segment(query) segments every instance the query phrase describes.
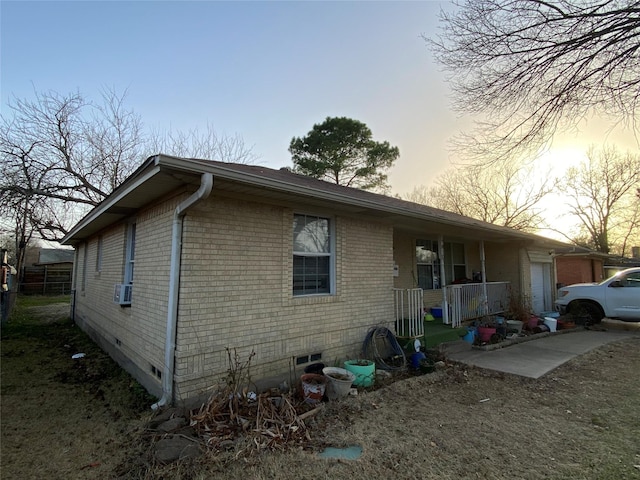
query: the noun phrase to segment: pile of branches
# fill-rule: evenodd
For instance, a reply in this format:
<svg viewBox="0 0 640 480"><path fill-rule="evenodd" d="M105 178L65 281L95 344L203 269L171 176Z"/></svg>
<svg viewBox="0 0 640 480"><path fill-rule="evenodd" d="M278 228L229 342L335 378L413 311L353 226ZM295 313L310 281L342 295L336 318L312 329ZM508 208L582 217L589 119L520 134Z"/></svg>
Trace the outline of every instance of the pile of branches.
<svg viewBox="0 0 640 480"><path fill-rule="evenodd" d="M249 439L237 453L247 450L251 453L267 449L271 450L282 449L295 445L303 446L311 440L304 419L316 413L320 408L311 409L291 391L281 392L278 388L259 394L248 389L251 384L249 373L251 360L255 355L253 351L244 363L239 360L237 352L227 349L229 368L226 384L219 388L199 409L192 411L190 423L209 448L219 451L237 445L239 439Z"/></svg>

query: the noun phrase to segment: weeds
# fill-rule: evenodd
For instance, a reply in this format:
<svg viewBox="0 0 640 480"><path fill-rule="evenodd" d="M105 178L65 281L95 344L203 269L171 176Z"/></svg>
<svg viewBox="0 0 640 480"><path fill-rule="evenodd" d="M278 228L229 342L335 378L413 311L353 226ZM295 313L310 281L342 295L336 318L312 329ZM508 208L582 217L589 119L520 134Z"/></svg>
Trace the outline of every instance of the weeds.
<svg viewBox="0 0 640 480"><path fill-rule="evenodd" d="M229 365L227 376L222 385L200 408L191 414L191 424L209 448L218 451L242 444L237 450L236 456L247 455L266 449L282 449L293 444L299 446L310 439L303 420L305 414L299 415L299 410L308 410L308 406L302 406L291 392L281 392L276 389L259 394L249 389L252 384L250 373L251 362L255 355L253 350L246 360L240 360L236 350L227 349Z"/></svg>

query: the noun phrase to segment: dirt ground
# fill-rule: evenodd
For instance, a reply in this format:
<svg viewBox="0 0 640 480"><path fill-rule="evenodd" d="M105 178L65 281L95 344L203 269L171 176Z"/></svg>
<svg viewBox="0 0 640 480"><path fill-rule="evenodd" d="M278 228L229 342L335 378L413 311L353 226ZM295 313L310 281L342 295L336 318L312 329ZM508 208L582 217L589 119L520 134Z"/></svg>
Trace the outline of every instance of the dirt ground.
<svg viewBox="0 0 640 480"><path fill-rule="evenodd" d="M153 446L158 437L144 428L151 418L149 398L66 319L68 309L31 311L22 321L26 328L2 330L1 478L86 479L90 478L153 479L297 479L342 478L353 480L379 478L412 479L640 479L640 336L611 344L576 358L540 379L528 379L451 364L431 374L408 377L340 401L327 403L322 411L306 421L311 439L306 445L280 451L266 451L252 456L238 455L240 448L217 454L205 452L201 457L164 466L153 460ZM357 460L322 459L318 455L326 446L343 447L354 445L362 447L362 456ZM82 364L70 357L80 349L87 354Z"/></svg>
<svg viewBox="0 0 640 480"><path fill-rule="evenodd" d="M69 319L69 304L37 305L24 310L17 308L8 324L2 326L1 356L0 435L0 479L56 479L111 478L111 472L126 458L128 447L142 429L145 417L151 417L148 408L151 397L92 342ZM79 360L71 357L79 352L87 356Z"/></svg>

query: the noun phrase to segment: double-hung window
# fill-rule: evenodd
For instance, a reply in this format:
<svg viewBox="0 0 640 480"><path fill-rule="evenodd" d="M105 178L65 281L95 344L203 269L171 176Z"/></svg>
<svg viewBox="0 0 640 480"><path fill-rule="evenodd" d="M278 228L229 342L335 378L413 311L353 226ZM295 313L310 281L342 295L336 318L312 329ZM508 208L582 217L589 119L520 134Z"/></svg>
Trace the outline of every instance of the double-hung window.
<svg viewBox="0 0 640 480"><path fill-rule="evenodd" d="M136 228L136 223L132 223L128 225L127 230L126 244L125 261L124 284L133 284L133 279L135 256Z"/></svg>
<svg viewBox="0 0 640 480"><path fill-rule="evenodd" d="M455 243L445 243L444 261L445 271L445 280L447 285L453 282L467 279L466 270L466 265L464 244L460 243Z"/></svg>
<svg viewBox="0 0 640 480"><path fill-rule="evenodd" d="M330 219L318 216L295 214L293 220L293 295L295 296L333 293L333 268L334 262L332 226Z"/></svg>
<svg viewBox="0 0 640 480"><path fill-rule="evenodd" d="M419 287L425 290L440 289L440 262L438 248L438 242L431 240L416 240L417 283Z"/></svg>
<svg viewBox="0 0 640 480"><path fill-rule="evenodd" d="M103 239L102 235L100 235L97 240L96 262L95 271L98 273L100 273L102 269L103 249Z"/></svg>
<svg viewBox="0 0 640 480"><path fill-rule="evenodd" d="M417 239L416 242L416 265L418 287L426 290L439 289L443 286L466 277L466 266L465 249L463 243L448 242L444 242L444 252L439 251L438 241L434 240ZM441 277L441 265L442 261L445 278L443 283Z"/></svg>

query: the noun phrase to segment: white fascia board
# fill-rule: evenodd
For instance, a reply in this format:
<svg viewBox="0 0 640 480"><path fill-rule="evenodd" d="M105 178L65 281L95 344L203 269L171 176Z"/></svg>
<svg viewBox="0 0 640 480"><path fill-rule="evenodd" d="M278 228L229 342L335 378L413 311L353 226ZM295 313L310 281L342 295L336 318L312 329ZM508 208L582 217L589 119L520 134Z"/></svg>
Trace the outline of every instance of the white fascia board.
<svg viewBox="0 0 640 480"><path fill-rule="evenodd" d="M280 191L297 194L330 201L340 202L350 205L390 213L396 215L407 216L419 219L438 222L443 224L455 226L463 226L501 234L530 241L543 241L547 244L559 246L565 243L559 242L532 234L489 224L471 219L471 221L461 221L437 215L428 215L410 211L397 207L387 205L377 202L354 198L350 196L306 186L300 186L292 183L276 180L245 172L240 172L217 165L208 165L206 161L194 159L185 159L163 155L157 155L156 164L164 165L181 170L196 173L210 172L221 178Z"/></svg>
<svg viewBox="0 0 640 480"><path fill-rule="evenodd" d="M123 185L123 188L118 190L93 209L90 213L77 223L63 238L60 243L64 245L68 243L78 232L91 223L121 200L127 195L156 175L161 171L159 166L156 164L148 170L144 170L136 177L132 179L130 183Z"/></svg>

